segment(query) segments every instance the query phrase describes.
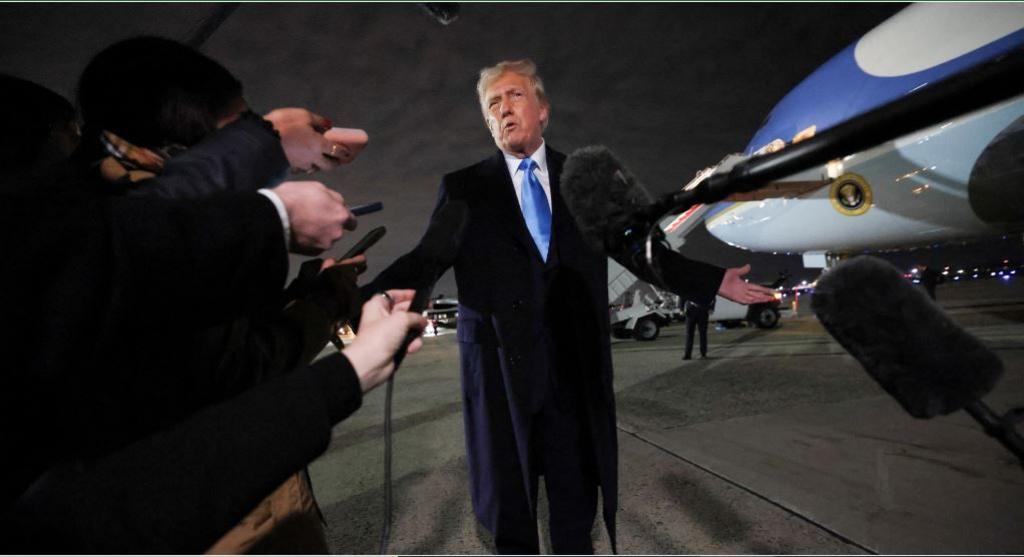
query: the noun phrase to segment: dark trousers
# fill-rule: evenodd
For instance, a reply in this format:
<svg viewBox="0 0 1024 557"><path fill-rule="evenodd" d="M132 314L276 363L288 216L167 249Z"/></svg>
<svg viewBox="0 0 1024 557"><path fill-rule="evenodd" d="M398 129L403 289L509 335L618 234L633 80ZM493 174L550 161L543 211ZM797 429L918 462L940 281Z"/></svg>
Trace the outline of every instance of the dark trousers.
<svg viewBox="0 0 1024 557"><path fill-rule="evenodd" d="M519 458L493 459L493 472L498 487L497 500L492 502L498 513L493 533L497 552L501 554L539 554L536 507L529 504L529 500L536 502L540 474L544 476L550 516L551 551L556 554L592 554L591 530L596 516L598 485L592 446L586 429L585 410L571 400L560 400L550 397L533 420L531 444L534 461L529 463L530 499L524 489ZM492 430L489 448L509 456L517 454L510 424L506 431Z"/></svg>
<svg viewBox="0 0 1024 557"><path fill-rule="evenodd" d="M688 316L686 321L687 333L684 358L690 359L693 347L695 328L699 331L700 337L700 353L703 358L707 353L707 340L709 315L705 312L695 312L694 316Z"/></svg>

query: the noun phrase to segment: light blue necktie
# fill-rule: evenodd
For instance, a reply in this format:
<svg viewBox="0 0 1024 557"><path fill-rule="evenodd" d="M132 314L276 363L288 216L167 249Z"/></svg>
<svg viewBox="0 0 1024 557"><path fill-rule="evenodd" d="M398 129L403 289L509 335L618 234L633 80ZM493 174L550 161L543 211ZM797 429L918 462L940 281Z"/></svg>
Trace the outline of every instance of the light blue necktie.
<svg viewBox="0 0 1024 557"><path fill-rule="evenodd" d="M525 171L521 186L522 196L522 212L528 229L544 261L547 259L550 240L551 218L551 211L542 185L534 172L538 164L530 158L526 158L519 164L519 170Z"/></svg>

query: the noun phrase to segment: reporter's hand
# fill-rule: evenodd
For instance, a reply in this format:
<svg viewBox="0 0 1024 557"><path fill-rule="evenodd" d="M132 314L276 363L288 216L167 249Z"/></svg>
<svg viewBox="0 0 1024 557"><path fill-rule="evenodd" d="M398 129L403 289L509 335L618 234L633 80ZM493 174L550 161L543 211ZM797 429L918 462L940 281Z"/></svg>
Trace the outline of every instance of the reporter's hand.
<svg viewBox="0 0 1024 557"><path fill-rule="evenodd" d="M748 263L742 267L726 269L718 294L730 300L746 305L774 300L774 291L769 288L759 285L746 282L742 277L751 271L751 267Z"/></svg>
<svg viewBox="0 0 1024 557"><path fill-rule="evenodd" d="M291 231L290 248L293 252L305 255L316 255L329 248L336 241L342 237L344 230L355 230L357 221L348 210L341 195L318 182L297 182L289 181L281 184L273 189L284 204L288 214Z"/></svg>
<svg viewBox="0 0 1024 557"><path fill-rule="evenodd" d="M266 120L270 121L281 138L281 143L293 172L311 173L320 170L330 170L337 167L342 161L330 155L339 153L342 147L323 135L330 127L330 120L302 108L278 108L263 116Z"/></svg>
<svg viewBox="0 0 1024 557"><path fill-rule="evenodd" d="M369 139L367 134L364 130L352 128L343 128L333 127L324 132L324 137L332 143L329 151L325 151L325 155L341 164L347 164L352 162L367 144Z"/></svg>
<svg viewBox="0 0 1024 557"><path fill-rule="evenodd" d="M394 356L410 330L422 331L428 322L422 315L407 311L415 293L415 290L389 290L388 294L394 302L393 308L387 297L380 295L375 295L364 304L357 338L349 345L343 351L359 377L361 387L364 393L368 392L385 381L394 371ZM412 355L422 347L422 339L418 338L409 345L407 352Z"/></svg>
<svg viewBox="0 0 1024 557"><path fill-rule="evenodd" d="M330 257L323 260L319 270L324 271L335 266L351 266L357 275L362 274L367 268L367 259L365 254L361 254L357 256L338 261Z"/></svg>

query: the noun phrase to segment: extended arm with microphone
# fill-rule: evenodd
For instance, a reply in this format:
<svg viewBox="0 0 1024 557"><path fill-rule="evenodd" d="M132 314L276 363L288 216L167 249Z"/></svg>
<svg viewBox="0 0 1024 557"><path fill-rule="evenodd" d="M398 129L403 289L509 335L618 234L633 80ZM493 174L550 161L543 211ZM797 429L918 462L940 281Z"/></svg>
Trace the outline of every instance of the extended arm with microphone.
<svg viewBox="0 0 1024 557"><path fill-rule="evenodd" d="M666 213L680 212L693 205L718 202L733 194L753 191L770 182L847 155L858 152L961 115L1024 94L1024 49L1019 48L963 72L931 84L901 98L837 125L813 137L769 154L754 156L733 166L728 172L711 174L695 188L665 195L648 207L644 218L657 222Z"/></svg>
<svg viewBox="0 0 1024 557"><path fill-rule="evenodd" d="M932 300L906 280L897 268L878 258L861 256L839 264L819 280L812 298L812 308L826 329L904 409L914 417L926 419L964 409L982 425L985 431L1024 462L1024 440L1015 428L1014 411L1000 417L980 399L993 388L1003 372L1002 361L977 339L953 322Z"/></svg>
<svg viewBox="0 0 1024 557"><path fill-rule="evenodd" d="M405 261L398 262L375 279L372 286L382 291L389 288L415 288L415 294L408 311L421 314L427 307L434 285L446 269L453 264L458 254L469 217L468 205L461 201L448 201L434 213L427 231L415 249L404 257ZM386 554L389 541L392 511L391 466L392 456L391 413L394 377L410 345L419 335L419 331L409 331L394 356L394 369L386 384L384 429L385 445L385 486L384 525L380 539L379 554Z"/></svg>
<svg viewBox="0 0 1024 557"><path fill-rule="evenodd" d="M606 147L586 147L573 153L566 162L562 180L566 203L588 243L616 260L643 280L682 295L689 285L678 283L684 268L687 275L704 272L708 280L713 269L697 269L667 248L658 223L666 214L681 212L695 205L719 202L732 194L753 191L772 181L902 136L928 126L1024 93L1024 49L1017 49L966 71L930 85L777 152L754 156L735 165L726 172L712 173L693 187L654 200Z"/></svg>
<svg viewBox="0 0 1024 557"><path fill-rule="evenodd" d="M694 187L653 199L605 147L589 147L578 150L567 160L563 177L567 205L590 244L603 251L637 274L659 275L657 254L660 241L657 223L668 213L681 212L694 205L718 202L733 194L753 191L770 182L924 128L1024 93L1024 49L1018 49L924 88L831 128L811 138L770 154L757 155L736 164L727 172L712 173ZM639 277L652 283L650 275ZM637 261L637 255L642 255L647 261Z"/></svg>
<svg viewBox="0 0 1024 557"><path fill-rule="evenodd" d="M426 233L414 251L421 266L419 270L420 275L415 284L407 285L415 287L416 293L410 307L409 312L420 313L426 310L435 284L445 270L451 266L457 256L468 220L468 207L463 201L451 201L444 204L434 215ZM419 335L415 332L411 331L394 357L396 369L403 359L409 344Z"/></svg>

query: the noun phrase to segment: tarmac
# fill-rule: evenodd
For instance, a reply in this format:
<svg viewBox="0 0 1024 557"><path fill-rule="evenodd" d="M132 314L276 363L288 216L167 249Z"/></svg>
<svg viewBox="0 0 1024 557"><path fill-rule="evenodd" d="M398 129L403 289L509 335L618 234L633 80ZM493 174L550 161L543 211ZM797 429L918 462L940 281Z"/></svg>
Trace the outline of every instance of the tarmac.
<svg viewBox="0 0 1024 557"><path fill-rule="evenodd" d="M619 433L618 549L621 554L983 554L1024 553L1024 467L962 411L925 421L908 416L817 323L804 296L796 312L788 312L777 329L711 330L709 358L681 361L684 326L667 326L656 341L613 340ZM490 534L477 525L471 509L462 422L456 335L427 337L423 351L407 359L396 377L393 414L393 521L388 552L400 554L477 554L494 552ZM368 394L360 411L336 427L329 450L309 467L315 491L324 513L331 550L341 554L376 554L384 521L382 416L384 388ZM951 318L992 348L1005 362L1005 375L984 401L1001 413L1024 402L1024 278L940 285L939 300ZM600 518L593 532L597 553L611 552ZM546 550L546 505L542 486L539 511L542 550Z"/></svg>

